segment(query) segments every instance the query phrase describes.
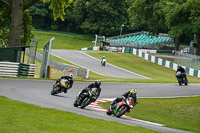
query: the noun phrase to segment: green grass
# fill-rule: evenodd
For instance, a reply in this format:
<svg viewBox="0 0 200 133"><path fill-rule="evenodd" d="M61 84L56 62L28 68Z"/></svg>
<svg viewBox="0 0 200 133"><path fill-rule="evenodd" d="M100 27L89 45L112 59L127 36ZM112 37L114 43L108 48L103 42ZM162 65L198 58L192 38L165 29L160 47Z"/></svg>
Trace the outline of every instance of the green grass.
<svg viewBox="0 0 200 133"><path fill-rule="evenodd" d="M93 46L92 41L94 41L95 37L94 35L87 35L71 34L65 34L50 32L38 31L34 31L35 37L41 40L39 42L38 44L38 48L43 48L45 44L47 44L52 37L55 37L55 41L54 39L52 46L52 49L65 49L78 50L85 47L91 47Z"/></svg>
<svg viewBox="0 0 200 133"><path fill-rule="evenodd" d="M134 55L130 54L123 53L107 52L102 53L102 52L97 53L99 52L92 53L94 52L88 53L90 52L86 53L98 59L100 59L103 57L101 56L106 56L107 62L117 66L125 69L136 73L147 77L151 78L151 80L145 80L139 79L141 80L135 79L129 79L126 81L137 82L156 83L176 83L177 81L176 77L175 76L175 71L172 70L156 64L150 62ZM200 83L200 78L195 77L191 76L188 75L188 79L190 83Z"/></svg>
<svg viewBox="0 0 200 133"><path fill-rule="evenodd" d="M155 133L159 132L139 127L135 127L126 125L111 121L107 121L98 119L91 118L73 113L51 109L44 108L37 106L16 101L8 99L4 97L0 97L0 131L3 133L14 133L12 132L21 133L76 133L117 133L125 132L128 133L135 133L133 132L142 133L148 133L150 132Z"/></svg>
<svg viewBox="0 0 200 133"><path fill-rule="evenodd" d="M200 96L197 97L179 98L138 98L138 104L136 105L134 110L131 110L131 112L126 114L127 116L131 116L131 117L158 123L163 124L168 127L184 130L195 132L200 132ZM99 103L99 105L105 108L108 108L110 103L108 102L106 103Z"/></svg>
<svg viewBox="0 0 200 133"><path fill-rule="evenodd" d="M107 57L107 61L112 64L117 66L147 77L151 78L150 80L142 79L130 79L118 78L103 76L90 71L89 79L81 79L79 80L88 81L92 81L98 79L99 79L106 82L127 82L148 83L177 83L177 80L174 75L175 75L175 71L152 63L141 58L130 54L118 53L91 51L86 51L89 55L93 56L99 59L104 55ZM68 34L64 34L49 32L34 31L36 35L37 38L42 38L40 39L38 48L43 48L44 44L48 42L50 38L54 36L56 38L53 43L52 48L55 49L70 49L77 50L84 47L91 47L93 46L91 42L94 38L93 36L87 35ZM57 61L71 65L75 65L69 62L52 55L51 54L51 58ZM188 75L189 83L200 83L200 79L195 77L189 76ZM42 53L42 51L38 49L38 52Z"/></svg>
<svg viewBox="0 0 200 133"><path fill-rule="evenodd" d="M117 53L105 52L99 51L101 52L95 51L85 51L86 53L99 59L104 55L107 57L107 62L120 67L144 76L151 78L152 79L128 79L111 77L100 75L91 71L89 73L89 78L87 79L78 79L78 81L93 81L98 79L104 82L126 82L145 83L177 83L177 79L175 77L175 71L152 63L134 55L122 53ZM53 55L51 55L50 58L60 62L79 67L79 66L73 64L65 60L59 58ZM200 79L195 77L189 76L188 75L189 82L192 83L200 83ZM39 53L42 53L42 50L38 50ZM40 66L40 64L37 64L37 66ZM53 78L56 76L52 77ZM131 63L130 61L131 59Z"/></svg>

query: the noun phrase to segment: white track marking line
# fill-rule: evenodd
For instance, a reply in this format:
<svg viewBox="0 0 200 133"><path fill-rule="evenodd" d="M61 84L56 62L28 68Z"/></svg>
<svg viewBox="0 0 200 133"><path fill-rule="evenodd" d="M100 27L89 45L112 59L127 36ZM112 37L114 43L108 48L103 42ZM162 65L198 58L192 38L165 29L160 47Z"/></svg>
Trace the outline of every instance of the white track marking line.
<svg viewBox="0 0 200 133"><path fill-rule="evenodd" d="M119 69L123 70L127 72L135 75L140 76L146 79L152 79L147 77L146 77L142 75L129 71L125 69L119 67L111 64L110 63L106 63L108 64ZM88 53L84 53L80 51L78 51L90 57L99 61L102 61L98 59L87 54Z"/></svg>
<svg viewBox="0 0 200 133"><path fill-rule="evenodd" d="M84 67L80 65L70 61L55 54L51 53L53 55L64 60L76 65L86 69L87 69L89 68ZM106 76L95 71L89 69L89 70L100 75L104 76Z"/></svg>

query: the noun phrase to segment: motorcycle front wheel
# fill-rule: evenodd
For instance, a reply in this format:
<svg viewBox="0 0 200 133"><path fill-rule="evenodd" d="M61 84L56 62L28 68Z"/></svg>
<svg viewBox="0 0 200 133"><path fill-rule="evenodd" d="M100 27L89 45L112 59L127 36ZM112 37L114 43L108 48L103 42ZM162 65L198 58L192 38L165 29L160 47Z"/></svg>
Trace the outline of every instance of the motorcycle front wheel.
<svg viewBox="0 0 200 133"><path fill-rule="evenodd" d="M75 106L73 107L77 107L78 105L77 101L78 103L78 99L77 99L75 100L73 105Z"/></svg>
<svg viewBox="0 0 200 133"><path fill-rule="evenodd" d="M113 112L109 109L111 108L108 108L106 113L107 115L111 115L112 113Z"/></svg>
<svg viewBox="0 0 200 133"><path fill-rule="evenodd" d="M182 84L182 79L180 78L178 78L178 82L181 87Z"/></svg>
<svg viewBox="0 0 200 133"><path fill-rule="evenodd" d="M54 95L59 93L59 91L60 87L56 86L56 88L55 86L51 92L51 95Z"/></svg>
<svg viewBox="0 0 200 133"><path fill-rule="evenodd" d="M91 101L89 97L85 97L85 98L81 104L80 107L82 110L84 108L91 103Z"/></svg>
<svg viewBox="0 0 200 133"><path fill-rule="evenodd" d="M116 117L120 117L125 114L128 110L128 107L126 106L121 106L118 110L116 114Z"/></svg>

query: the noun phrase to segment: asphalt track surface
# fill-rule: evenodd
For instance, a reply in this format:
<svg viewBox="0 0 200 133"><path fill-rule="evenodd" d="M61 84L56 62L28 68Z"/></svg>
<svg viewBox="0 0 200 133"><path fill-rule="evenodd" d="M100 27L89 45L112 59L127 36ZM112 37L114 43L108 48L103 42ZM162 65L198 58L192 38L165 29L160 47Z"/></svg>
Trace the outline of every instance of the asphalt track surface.
<svg viewBox="0 0 200 133"><path fill-rule="evenodd" d="M165 132L186 133L186 131L179 130L165 127L157 124L148 123L132 119L124 118L116 118L112 116L107 116L105 112L99 111L95 109L88 106L84 109L77 108L72 105L78 92L82 90L86 86L90 83L82 82L75 82L72 88L66 93L61 93L55 96L50 95L54 81L30 80L3 79L0 79L0 96L5 96L11 99L20 101L33 104L38 105L42 107L52 108L60 110L68 111L94 118L120 122L121 123L133 126L139 126L151 129ZM180 86L177 84L152 84L130 83L102 83L102 91L99 99L110 98L114 98L129 90L133 88L137 89L137 97L174 97L191 96L195 96L200 95L200 84L190 84L187 86Z"/></svg>
<svg viewBox="0 0 200 133"><path fill-rule="evenodd" d="M84 68L86 68L96 73L106 76L114 77L127 78L147 79L149 78L141 75L131 72L115 66L111 64L108 63L107 62L105 67L101 66L100 60L99 60L88 55L83 52L79 51L67 50L51 50L51 54L52 54L56 56L66 60L72 63L80 66Z"/></svg>

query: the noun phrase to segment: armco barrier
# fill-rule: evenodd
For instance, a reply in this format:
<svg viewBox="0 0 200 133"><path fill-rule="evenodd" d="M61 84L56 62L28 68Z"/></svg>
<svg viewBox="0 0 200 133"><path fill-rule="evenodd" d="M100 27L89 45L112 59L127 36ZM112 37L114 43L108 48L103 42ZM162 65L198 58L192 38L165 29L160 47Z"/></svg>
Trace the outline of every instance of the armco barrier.
<svg viewBox="0 0 200 133"><path fill-rule="evenodd" d="M16 77L22 77L20 76L30 77L34 77L35 72L35 68L36 68L35 64L26 64L22 63L8 62L0 62L0 76Z"/></svg>
<svg viewBox="0 0 200 133"><path fill-rule="evenodd" d="M19 63L9 62L0 62L0 76L6 76L13 77L17 77L18 73Z"/></svg>
<svg viewBox="0 0 200 133"><path fill-rule="evenodd" d="M27 77L34 77L36 66L35 64L28 64L20 63L19 66L18 73L18 77L26 76Z"/></svg>
<svg viewBox="0 0 200 133"><path fill-rule="evenodd" d="M130 53L138 56L144 59L159 65L172 69L176 71L178 67L179 64L174 63L160 58L153 56L147 53L143 52L140 50L132 48L130 50L129 48L123 47L122 52L125 53ZM184 66L182 67L185 68L188 75L189 75L193 76L198 77L200 78L200 70L195 70L195 69Z"/></svg>
<svg viewBox="0 0 200 133"><path fill-rule="evenodd" d="M54 68L62 71L65 73L69 73L68 72L69 69L73 69L73 72L72 72L75 77L79 77L88 78L89 74L89 70L88 69L80 68L66 64L50 59L49 61L49 65ZM36 55L36 59L40 61L41 62L43 58L43 55L37 52ZM29 53L29 49L26 49L26 53Z"/></svg>

